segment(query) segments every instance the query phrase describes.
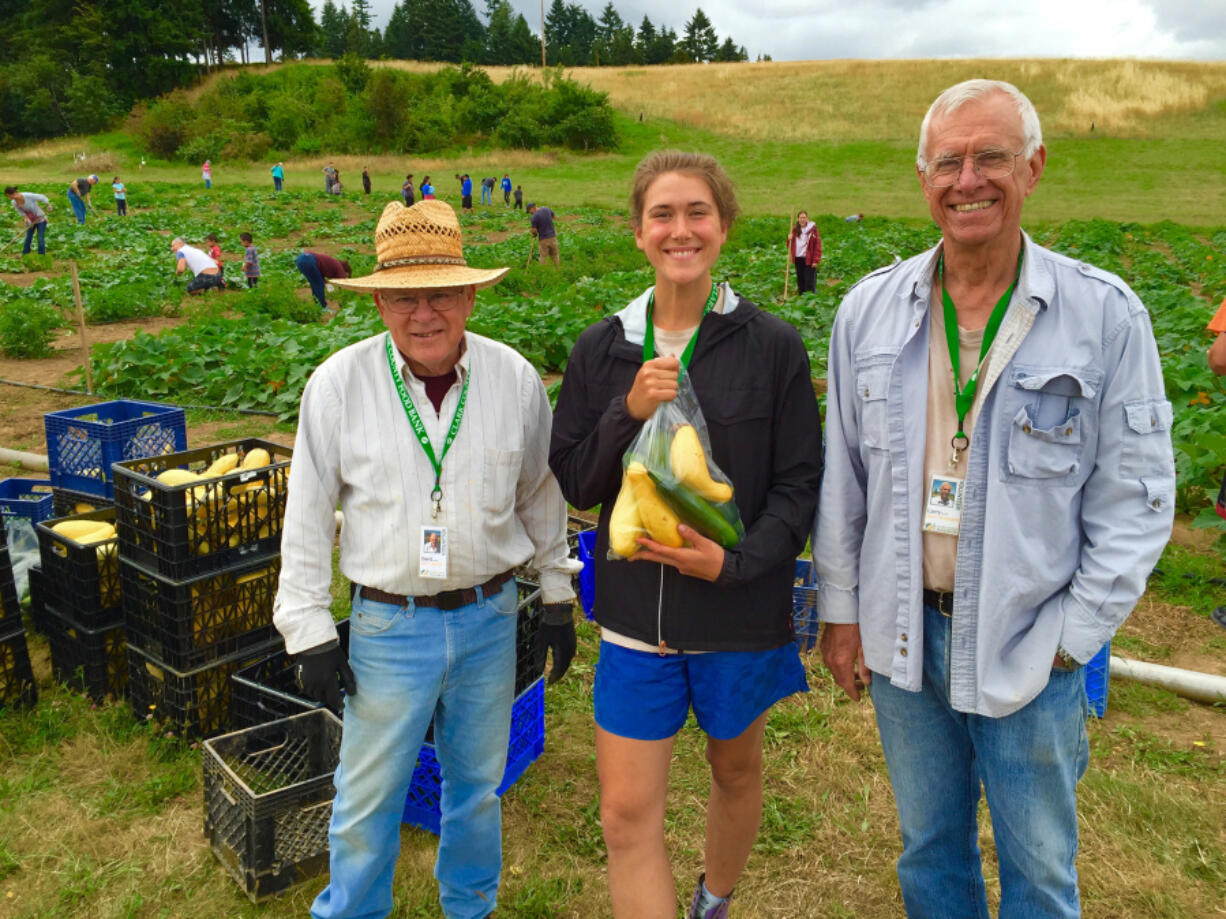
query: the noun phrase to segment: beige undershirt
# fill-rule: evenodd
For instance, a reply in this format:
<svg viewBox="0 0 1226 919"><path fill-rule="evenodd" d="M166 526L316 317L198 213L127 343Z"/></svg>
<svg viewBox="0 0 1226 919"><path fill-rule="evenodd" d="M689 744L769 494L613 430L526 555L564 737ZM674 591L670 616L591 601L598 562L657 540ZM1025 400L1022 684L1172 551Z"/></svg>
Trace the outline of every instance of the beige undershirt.
<svg viewBox="0 0 1226 919"><path fill-rule="evenodd" d="M934 282L930 314L930 334L926 437L923 490L919 498L922 515L931 476L966 478L969 449L962 453L957 466L949 464L953 451L950 443L958 428L953 388L953 372L947 343L940 285ZM923 585L928 590L953 591L958 538L950 535L924 532L922 536ZM963 384L977 364L985 329L967 330L959 327L960 375ZM973 431L982 401L984 387L978 386L963 432L973 441ZM987 375L988 359L978 374L981 380Z"/></svg>

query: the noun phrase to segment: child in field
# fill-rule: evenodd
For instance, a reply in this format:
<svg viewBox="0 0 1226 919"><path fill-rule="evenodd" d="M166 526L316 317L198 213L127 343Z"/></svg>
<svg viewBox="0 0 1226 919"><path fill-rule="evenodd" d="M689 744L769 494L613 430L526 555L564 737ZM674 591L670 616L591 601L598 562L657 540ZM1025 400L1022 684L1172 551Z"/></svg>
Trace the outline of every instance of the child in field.
<svg viewBox="0 0 1226 919"><path fill-rule="evenodd" d="M220 273L224 276L223 257L218 238L216 234L211 233L206 236L206 240L209 244L208 254L216 263Z"/></svg>
<svg viewBox="0 0 1226 919"><path fill-rule="evenodd" d="M239 235L244 248L243 272L246 279L248 288L255 288L258 284L260 272L258 253L253 244L253 238L251 234L245 232Z"/></svg>
<svg viewBox="0 0 1226 919"><path fill-rule="evenodd" d="M122 217L127 216L126 195L126 186L120 180L119 176L114 176L112 187L117 207L117 214Z"/></svg>

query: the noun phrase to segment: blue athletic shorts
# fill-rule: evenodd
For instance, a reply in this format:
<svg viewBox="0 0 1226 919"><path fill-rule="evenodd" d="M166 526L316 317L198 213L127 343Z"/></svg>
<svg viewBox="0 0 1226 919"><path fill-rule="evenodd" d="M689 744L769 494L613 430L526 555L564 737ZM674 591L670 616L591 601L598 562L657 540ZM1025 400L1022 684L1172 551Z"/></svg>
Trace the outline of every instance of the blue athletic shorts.
<svg viewBox="0 0 1226 919"><path fill-rule="evenodd" d="M731 740L743 733L755 719L782 698L797 692L809 691L804 669L793 641L773 650L741 652L737 651L662 655L652 652L636 650L602 641L595 675L594 696L595 721L602 729L621 737L643 740L663 740L676 734L684 724L691 706L701 729L715 740Z"/></svg>

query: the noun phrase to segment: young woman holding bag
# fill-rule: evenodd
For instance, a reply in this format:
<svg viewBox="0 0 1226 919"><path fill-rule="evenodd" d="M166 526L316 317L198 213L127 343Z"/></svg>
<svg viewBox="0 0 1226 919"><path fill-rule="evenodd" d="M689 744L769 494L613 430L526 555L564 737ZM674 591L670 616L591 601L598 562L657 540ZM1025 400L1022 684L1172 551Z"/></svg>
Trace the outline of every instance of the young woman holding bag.
<svg viewBox="0 0 1226 919"><path fill-rule="evenodd" d="M688 917L726 918L729 898L752 849L761 817L762 736L771 704L807 686L791 627L794 560L804 546L815 510L821 467L820 423L805 349L796 330L712 279L712 270L738 210L730 180L712 157L661 151L645 158L635 171L630 212L637 246L655 269L655 285L619 312L586 329L571 353L554 417L550 463L568 501L581 509L602 505L595 552L596 612L603 636L595 682L596 750L612 909L616 917L671 919L676 916L676 890L665 842L664 821L669 769L675 738L692 706L706 739L713 780L708 805L704 873L695 889ZM622 455L657 405L676 398L680 365L688 357L688 373L707 424L713 461L730 479L747 536L728 551L683 524L677 529L685 544L671 549L643 536L631 561L608 560L609 518L622 481Z"/></svg>

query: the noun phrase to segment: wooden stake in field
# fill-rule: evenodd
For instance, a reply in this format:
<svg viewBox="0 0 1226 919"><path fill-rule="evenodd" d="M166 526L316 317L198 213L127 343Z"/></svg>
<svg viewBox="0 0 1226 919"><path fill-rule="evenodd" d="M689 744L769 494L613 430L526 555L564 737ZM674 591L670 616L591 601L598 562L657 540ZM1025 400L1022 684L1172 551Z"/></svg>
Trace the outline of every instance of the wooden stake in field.
<svg viewBox="0 0 1226 919"><path fill-rule="evenodd" d="M83 352L87 392L93 394L92 372L82 301L80 290L77 264L74 259L70 264L73 291L82 350Z"/></svg>
<svg viewBox="0 0 1226 919"><path fill-rule="evenodd" d="M795 210L793 209L788 225L788 241L785 246L784 289L783 298L786 300L788 296L789 284L792 261L791 245L790 241L792 229L795 224L796 214Z"/></svg>
<svg viewBox="0 0 1226 919"><path fill-rule="evenodd" d="M536 242L536 237L534 236L530 238L530 247L527 259L525 264L525 268L529 267L531 263L532 256Z"/></svg>

